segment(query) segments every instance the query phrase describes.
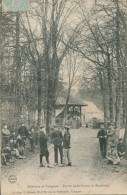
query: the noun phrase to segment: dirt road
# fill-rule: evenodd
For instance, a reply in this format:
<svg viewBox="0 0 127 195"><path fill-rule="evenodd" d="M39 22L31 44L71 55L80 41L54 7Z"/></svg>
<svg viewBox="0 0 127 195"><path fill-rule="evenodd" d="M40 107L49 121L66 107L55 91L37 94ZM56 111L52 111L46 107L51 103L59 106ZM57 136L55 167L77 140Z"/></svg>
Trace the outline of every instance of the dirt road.
<svg viewBox="0 0 127 195"><path fill-rule="evenodd" d="M37 148L35 154L30 154L26 159L18 160L10 167L2 169L2 185L7 189L2 188L3 192L4 193L1 195L18 194L61 194L109 194L117 194L122 192L122 194L127 194L127 169L125 166L126 160L122 160L120 167L116 168L113 168L112 165L107 165L106 159L102 159L100 156L98 139L96 138L97 134L97 130L83 128L75 130L70 130L71 136L71 149L72 167L63 167L43 168L39 167L39 152ZM54 163L54 158L53 149L51 146L50 151L50 160L52 166ZM16 176L16 183L9 183L8 178L12 175ZM15 193L9 193L10 191Z"/></svg>

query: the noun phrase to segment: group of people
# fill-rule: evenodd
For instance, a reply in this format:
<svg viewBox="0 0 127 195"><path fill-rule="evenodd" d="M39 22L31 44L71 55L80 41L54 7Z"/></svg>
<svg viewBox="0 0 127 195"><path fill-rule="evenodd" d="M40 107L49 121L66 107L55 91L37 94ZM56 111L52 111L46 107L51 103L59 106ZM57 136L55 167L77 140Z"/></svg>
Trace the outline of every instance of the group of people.
<svg viewBox="0 0 127 195"><path fill-rule="evenodd" d="M9 130L7 125L5 124L2 130L2 155L1 153L2 158L1 158L3 166L4 165L9 165L9 163L13 162L13 157L15 157L19 159L24 159L25 157L25 151L26 143L26 139L29 139L30 143L31 151L32 152L34 153L36 140L37 136L37 132L36 132L34 127L32 126L30 130L28 132L28 130L24 124L25 123L21 123L21 127L16 131L14 129L11 131Z"/></svg>
<svg viewBox="0 0 127 195"><path fill-rule="evenodd" d="M57 166L58 164L58 152L59 150L60 157L60 161L61 165L60 166L64 167L67 166L71 166L70 149L70 142L71 136L69 130L70 128L67 126L64 127L64 136L62 133L59 126L55 126L53 129L53 133L52 131L49 137L48 137L45 132L45 128L44 126L40 126L40 167L44 167L43 161L43 157L47 158L46 159L47 165L47 167L51 168L49 161L49 153L47 143L49 139L54 146L54 158L55 166Z"/></svg>
<svg viewBox="0 0 127 195"><path fill-rule="evenodd" d="M48 144L49 143L54 145L54 162L56 167L58 164L58 151L60 155L60 161L61 165L59 166L71 166L70 149L70 140L71 138L69 130L70 128L67 126L65 126L64 131L65 132L61 131L59 126L54 126L50 135L47 135L46 132L45 128L42 124L37 130L34 126L32 126L29 131L24 124L23 122L20 127L16 132L15 130L9 131L8 126L5 124L2 130L2 156L1 160L3 165L9 165L9 163L13 162L14 158L23 159L25 158L25 154L26 140L29 140L31 151L33 153L35 153L35 147L39 142L40 148L40 167L44 167L43 161L43 157L47 158L46 159L47 165L50 169L49 157ZM68 162L66 165L66 161Z"/></svg>
<svg viewBox="0 0 127 195"><path fill-rule="evenodd" d="M100 147L100 151L101 155L103 158L107 158L108 163L110 163L114 165L116 165L120 164L121 159L124 158L125 154L125 146L121 137L119 140L119 142L116 146L115 137L115 130L112 123L111 124L110 122L109 127L106 131L103 126L98 132L97 137L98 138L99 138Z"/></svg>

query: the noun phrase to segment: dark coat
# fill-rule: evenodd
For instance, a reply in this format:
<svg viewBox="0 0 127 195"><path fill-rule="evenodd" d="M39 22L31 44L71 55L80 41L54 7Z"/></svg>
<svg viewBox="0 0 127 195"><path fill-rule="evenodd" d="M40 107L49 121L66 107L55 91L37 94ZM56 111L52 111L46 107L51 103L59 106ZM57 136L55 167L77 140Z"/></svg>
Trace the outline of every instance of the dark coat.
<svg viewBox="0 0 127 195"><path fill-rule="evenodd" d="M47 144L48 138L45 134L44 132L40 132L40 152L42 156L47 156L48 158L49 154Z"/></svg>
<svg viewBox="0 0 127 195"><path fill-rule="evenodd" d="M56 131L53 132L51 136L52 143L57 146L61 145L63 141L63 136L61 132L61 131L56 130Z"/></svg>
<svg viewBox="0 0 127 195"><path fill-rule="evenodd" d="M69 132L66 132L64 135L63 144L63 148L68 149L70 148L70 140L71 136Z"/></svg>
<svg viewBox="0 0 127 195"><path fill-rule="evenodd" d="M106 142L107 141L107 131L103 129L102 129L98 131L97 138L99 138L99 142ZM105 135L106 137L104 137Z"/></svg>
<svg viewBox="0 0 127 195"><path fill-rule="evenodd" d="M123 143L118 143L117 148L118 153L121 152L119 153L124 153L125 151L125 144Z"/></svg>
<svg viewBox="0 0 127 195"><path fill-rule="evenodd" d="M25 126L21 126L18 130L18 134L20 134L22 136L28 137L29 133L26 127Z"/></svg>

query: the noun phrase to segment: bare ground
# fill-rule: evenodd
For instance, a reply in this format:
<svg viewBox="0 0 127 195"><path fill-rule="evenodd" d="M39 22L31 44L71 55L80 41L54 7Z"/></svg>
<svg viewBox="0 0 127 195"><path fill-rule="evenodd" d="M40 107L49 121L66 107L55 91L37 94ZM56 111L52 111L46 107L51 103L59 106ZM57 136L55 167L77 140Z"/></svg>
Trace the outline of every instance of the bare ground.
<svg viewBox="0 0 127 195"><path fill-rule="evenodd" d="M37 147L35 154L31 154L27 149L26 154L27 152L26 159L18 160L20 159L16 159L14 163L8 167L2 167L2 189L3 195L7 195L12 194L11 192L16 192L13 194L61 194L119 194L127 194L127 159L123 159L121 162L121 165L114 169L112 165L108 165L106 159L101 158L100 156L98 139L96 138L97 134L97 130L83 128L70 131L71 135L71 146L72 144L71 153L73 167L63 167L43 168L39 167L39 150ZM54 159L53 148L51 147L49 148L50 154L50 160L52 166L54 163ZM16 175L17 181L13 184L8 181L8 177L11 175Z"/></svg>

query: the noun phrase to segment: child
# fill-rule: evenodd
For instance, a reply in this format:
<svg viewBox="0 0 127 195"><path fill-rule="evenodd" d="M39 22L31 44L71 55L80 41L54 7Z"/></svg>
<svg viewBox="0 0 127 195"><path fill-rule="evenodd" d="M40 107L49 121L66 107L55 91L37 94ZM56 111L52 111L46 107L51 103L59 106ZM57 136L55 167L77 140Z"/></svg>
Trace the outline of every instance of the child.
<svg viewBox="0 0 127 195"><path fill-rule="evenodd" d="M4 165L8 165L7 162L8 162L12 163L13 161L11 151L9 145L7 144L2 150L2 162Z"/></svg>
<svg viewBox="0 0 127 195"><path fill-rule="evenodd" d="M17 140L16 138L12 139L11 137L10 141L11 147L12 155L19 159L24 159L25 157L21 155L20 154L18 149Z"/></svg>
<svg viewBox="0 0 127 195"><path fill-rule="evenodd" d="M112 163L114 165L118 165L120 163L120 159L118 155L117 151L114 144L112 144L108 150L107 153L106 157L109 163Z"/></svg>
<svg viewBox="0 0 127 195"><path fill-rule="evenodd" d="M122 140L122 137L121 139L120 137L119 142L117 146L117 150L118 154L121 159L124 157L125 153L125 145Z"/></svg>
<svg viewBox="0 0 127 195"><path fill-rule="evenodd" d="M18 135L17 140L17 142L16 142L18 146L18 150L20 155L24 157L22 158L25 158L24 154L25 148L25 142L23 138L22 139L21 135Z"/></svg>
<svg viewBox="0 0 127 195"><path fill-rule="evenodd" d="M30 131L29 138L30 139L31 151L32 152L34 153L35 149L35 130L33 126Z"/></svg>

